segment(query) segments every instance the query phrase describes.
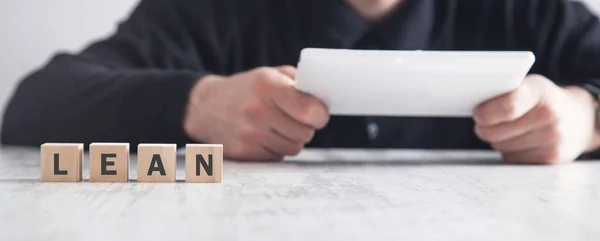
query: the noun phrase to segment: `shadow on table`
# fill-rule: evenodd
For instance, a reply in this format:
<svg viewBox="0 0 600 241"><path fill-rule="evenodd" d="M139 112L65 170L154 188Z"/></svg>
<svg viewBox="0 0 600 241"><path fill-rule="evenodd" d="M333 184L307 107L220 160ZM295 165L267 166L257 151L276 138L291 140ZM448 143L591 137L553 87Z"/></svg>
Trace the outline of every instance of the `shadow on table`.
<svg viewBox="0 0 600 241"><path fill-rule="evenodd" d="M369 166L367 165L376 166L450 166L512 166L533 167L546 166L567 165L572 163L552 164L520 163L508 163L499 158L494 158L490 159L475 159L453 160L383 160L361 161L350 161L338 160L316 161L294 160L288 160L283 163L286 163L301 166ZM599 162L600 160L577 160L574 162L585 163L590 163Z"/></svg>
<svg viewBox="0 0 600 241"><path fill-rule="evenodd" d="M409 160L387 160L383 161L379 160L367 161L306 161L299 160L287 161L285 163L293 164L300 166L454 166L500 166L513 165L511 164L505 164L502 160L498 159L492 160L427 160L423 161Z"/></svg>
<svg viewBox="0 0 600 241"><path fill-rule="evenodd" d="M501 157L498 153L489 151L447 151L442 150L438 151L416 150L375 149L371 150L339 149L314 149L302 152L299 156L286 158L285 162L305 166L319 166L356 165L360 166L367 165L421 166L471 165L486 166L495 165L508 165L503 162Z"/></svg>

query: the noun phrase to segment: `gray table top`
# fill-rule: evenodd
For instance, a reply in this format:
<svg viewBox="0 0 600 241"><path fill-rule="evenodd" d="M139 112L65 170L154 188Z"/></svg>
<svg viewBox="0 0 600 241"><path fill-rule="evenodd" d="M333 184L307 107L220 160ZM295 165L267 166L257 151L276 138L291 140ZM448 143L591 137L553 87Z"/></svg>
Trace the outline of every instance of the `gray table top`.
<svg viewBox="0 0 600 241"><path fill-rule="evenodd" d="M161 184L131 182L127 183L40 183L39 178L39 149L0 148L0 240L261 240L386 240L403 238L410 240L600 240L600 162L588 161L556 166L519 166L502 164L496 153L482 152L375 151L355 150L309 150L283 163L251 163L225 162L223 184L187 184L182 182ZM183 180L183 162L178 162L178 179ZM130 178L135 179L135 162L132 162ZM90 176L86 169L84 178Z"/></svg>

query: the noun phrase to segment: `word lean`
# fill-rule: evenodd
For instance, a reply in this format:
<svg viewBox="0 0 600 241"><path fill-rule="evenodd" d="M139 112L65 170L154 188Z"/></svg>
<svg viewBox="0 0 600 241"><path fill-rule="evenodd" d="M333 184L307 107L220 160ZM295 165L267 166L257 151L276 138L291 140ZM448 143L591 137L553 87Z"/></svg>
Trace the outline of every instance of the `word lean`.
<svg viewBox="0 0 600 241"><path fill-rule="evenodd" d="M66 143L46 143L41 146L41 182L82 182L82 167L84 156L84 145L79 143L72 144ZM129 175L130 143L91 143L89 149L89 160L90 182L129 182ZM139 144L137 154L137 182L175 182L176 176L177 146L173 144ZM187 144L185 152L185 182L192 183L222 183L223 171L223 146L219 144Z"/></svg>

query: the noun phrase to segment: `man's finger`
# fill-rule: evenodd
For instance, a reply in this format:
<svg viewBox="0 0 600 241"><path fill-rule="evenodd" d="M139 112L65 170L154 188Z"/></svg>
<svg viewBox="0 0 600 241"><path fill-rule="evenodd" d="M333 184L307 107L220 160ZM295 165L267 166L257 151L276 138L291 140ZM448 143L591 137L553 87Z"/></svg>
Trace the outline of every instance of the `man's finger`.
<svg viewBox="0 0 600 241"><path fill-rule="evenodd" d="M514 91L488 101L477 107L474 112L474 118L476 123L480 125L487 126L497 125L501 123L513 121L521 117L534 108L540 101L542 93L542 89L539 85L539 80L535 78L529 78L524 81L522 85Z"/></svg>
<svg viewBox="0 0 600 241"><path fill-rule="evenodd" d="M233 154L230 155L231 159L242 161L281 161L284 157L284 156L271 151L259 144L254 144L250 145L243 143L241 143L233 147L239 149L234 151Z"/></svg>
<svg viewBox="0 0 600 241"><path fill-rule="evenodd" d="M303 144L307 143L311 141L315 133L314 128L296 121L289 116L278 108L274 107L275 108L274 112L270 117L269 126L273 131L282 136L296 143Z"/></svg>
<svg viewBox="0 0 600 241"><path fill-rule="evenodd" d="M302 124L307 125L315 129L320 129L324 127L329 120L329 112L323 103L314 97L310 95L301 92L296 89L293 84L293 80L288 76L284 74L280 74L274 80L276 84L274 89L272 91L271 97L273 102L277 108L294 120Z"/></svg>
<svg viewBox="0 0 600 241"><path fill-rule="evenodd" d="M273 101L278 108L295 120L303 124L316 129L321 129L329 122L329 114L328 110L323 103L314 97L296 90L293 86L283 86L273 92Z"/></svg>
<svg viewBox="0 0 600 241"><path fill-rule="evenodd" d="M278 162L282 161L285 157L284 155L277 154L276 152L265 146L260 145L262 146L258 147L262 150L260 151L267 154L265 156L264 158L260 158L259 161L266 162Z"/></svg>
<svg viewBox="0 0 600 241"><path fill-rule="evenodd" d="M293 156L298 154L303 148L303 143L295 143L284 137L279 135L275 132L269 130L265 132L266 137L262 139L261 145L269 151L276 155L283 156Z"/></svg>
<svg viewBox="0 0 600 241"><path fill-rule="evenodd" d="M276 67L276 69L290 78L290 79L295 80L296 74L296 68L292 66L288 65L283 65L285 66L280 66Z"/></svg>
<svg viewBox="0 0 600 241"><path fill-rule="evenodd" d="M507 122L492 126L476 125L475 131L479 137L488 142L495 143L506 141L544 127L544 126L552 124L556 121L552 110L548 107L539 105L531 111L520 118L512 122Z"/></svg>
<svg viewBox="0 0 600 241"><path fill-rule="evenodd" d="M555 145L550 145L516 152L501 153L505 162L509 163L522 164L553 164L562 162L567 160L560 156L557 149Z"/></svg>
<svg viewBox="0 0 600 241"><path fill-rule="evenodd" d="M547 146L558 143L558 132L556 131L554 126L547 126L547 127L527 133L521 136L516 137L505 141L492 144L495 149L500 152L518 152L541 147Z"/></svg>

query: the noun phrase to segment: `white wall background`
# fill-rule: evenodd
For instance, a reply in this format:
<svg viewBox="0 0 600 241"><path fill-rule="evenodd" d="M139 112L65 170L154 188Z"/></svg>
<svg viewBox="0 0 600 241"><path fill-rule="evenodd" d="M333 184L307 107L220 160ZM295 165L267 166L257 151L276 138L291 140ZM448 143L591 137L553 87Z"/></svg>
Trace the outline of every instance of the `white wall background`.
<svg viewBox="0 0 600 241"><path fill-rule="evenodd" d="M78 51L92 40L106 36L114 30L117 22L128 15L133 6L137 4L138 0L0 0L0 111L3 112L5 101L12 91L15 84L26 74L46 62L51 55L57 51Z"/></svg>
<svg viewBox="0 0 600 241"><path fill-rule="evenodd" d="M139 0L0 0L0 110L3 109L6 99L11 92L16 82L28 72L44 63L48 57L57 51L77 51L94 39L108 35L113 31L116 23L127 15L131 9ZM584 0L593 8L600 11L600 0Z"/></svg>
<svg viewBox="0 0 600 241"><path fill-rule="evenodd" d="M598 12L600 12L600 0L581 0L582 2L586 2L590 7L594 9Z"/></svg>

